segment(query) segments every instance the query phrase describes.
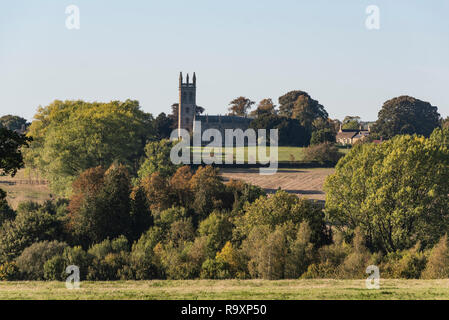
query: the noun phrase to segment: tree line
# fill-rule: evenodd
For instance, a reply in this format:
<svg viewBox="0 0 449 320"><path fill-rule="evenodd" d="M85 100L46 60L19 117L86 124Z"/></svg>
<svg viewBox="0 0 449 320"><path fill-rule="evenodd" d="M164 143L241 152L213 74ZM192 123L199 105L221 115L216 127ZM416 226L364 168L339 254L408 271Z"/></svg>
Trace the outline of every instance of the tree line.
<svg viewBox="0 0 449 320"><path fill-rule="evenodd" d="M447 245L449 177L449 129L446 122L442 123L428 135L398 135L380 145L367 143L356 146L337 163L336 172L326 180L326 206L280 191L270 196L258 187L237 181L223 182L217 170L211 167L201 167L194 171L188 167L173 166L168 157L172 142L161 139L153 118L140 110L138 102L129 100L124 102L98 103L89 104L81 101L57 102L39 110L26 135L1 128L1 175L13 174L26 164L42 170L59 198L40 205L32 202L21 203L15 211L9 208L4 191L0 193L0 279L37 279L60 280L65 278L65 266L72 264L80 266L83 279L100 280L128 279L255 278L277 279L286 278L356 278L364 276L364 270L369 263L380 266L383 276L414 278L449 277L449 253Z"/></svg>

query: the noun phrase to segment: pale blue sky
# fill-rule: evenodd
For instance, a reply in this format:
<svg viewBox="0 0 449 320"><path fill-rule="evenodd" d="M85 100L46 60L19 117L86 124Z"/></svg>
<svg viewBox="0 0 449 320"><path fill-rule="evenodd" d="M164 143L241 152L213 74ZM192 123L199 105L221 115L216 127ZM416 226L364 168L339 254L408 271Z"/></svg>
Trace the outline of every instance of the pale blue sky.
<svg viewBox="0 0 449 320"><path fill-rule="evenodd" d="M0 0L0 114L13 113L31 120L39 104L45 106L55 99L80 99L101 101L137 99L145 111L157 114L170 111L170 105L177 100L178 73L196 71L198 80L197 102L210 114L225 113L229 102L237 96L244 95L256 101L271 97L276 103L279 96L293 89L304 90L324 105L331 117L341 119L346 115L359 115L364 120L375 120L383 102L395 96L406 94L431 102L446 117L449 112L449 0L384 0L380 1L348 0L337 1L261 0L218 1L212 0L168 1L54 0ZM380 7L380 31L370 31L365 28L366 7L373 4ZM72 3L80 8L81 30L67 30L65 8Z"/></svg>

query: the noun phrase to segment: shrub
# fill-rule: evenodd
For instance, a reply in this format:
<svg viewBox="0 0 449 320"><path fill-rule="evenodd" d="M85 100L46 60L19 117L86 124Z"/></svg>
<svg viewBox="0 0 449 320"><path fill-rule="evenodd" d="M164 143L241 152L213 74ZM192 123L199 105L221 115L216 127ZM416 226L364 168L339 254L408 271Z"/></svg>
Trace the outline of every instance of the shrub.
<svg viewBox="0 0 449 320"><path fill-rule="evenodd" d="M56 216L49 213L41 207L36 205L36 210L29 211L23 206L19 209L15 220L7 220L0 228L0 263L13 260L21 254L24 249L39 241L61 239L62 235L62 223Z"/></svg>
<svg viewBox="0 0 449 320"><path fill-rule="evenodd" d="M126 271L129 277L137 280L141 280L158 278L162 278L163 274L160 261L158 259L153 250L156 245L163 240L163 230L159 227L152 227L145 233L141 237L137 242L133 244L132 249L130 254L129 265Z"/></svg>
<svg viewBox="0 0 449 320"><path fill-rule="evenodd" d="M336 164L343 155L340 153L338 148L334 144L327 142L319 144L310 146L305 149L304 161L311 162L317 162L321 164L327 163Z"/></svg>
<svg viewBox="0 0 449 320"><path fill-rule="evenodd" d="M422 273L426 266L427 258L425 253L421 251L420 245L418 242L413 248L406 250L388 254L387 256L382 259L382 263L381 268L383 277L413 279L419 279Z"/></svg>
<svg viewBox="0 0 449 320"><path fill-rule="evenodd" d="M441 279L449 277L449 257L448 238L446 233L435 246L432 250L430 255L426 266L424 272L423 270L422 277L425 279Z"/></svg>
<svg viewBox="0 0 449 320"><path fill-rule="evenodd" d="M44 279L44 265L46 261L57 255L60 255L67 246L67 244L56 241L41 241L33 244L29 247L25 249L22 253L16 260L17 266L22 274L23 272L25 278L31 280L40 280Z"/></svg>
<svg viewBox="0 0 449 320"><path fill-rule="evenodd" d="M6 263L0 265L0 281L6 281L19 280L20 278L20 272L15 262L4 262Z"/></svg>
<svg viewBox="0 0 449 320"><path fill-rule="evenodd" d="M60 255L56 255L51 258L45 262L43 269L44 271L44 278L45 280L56 281L62 281L68 277L68 274L65 273L66 267L66 262L64 258Z"/></svg>
<svg viewBox="0 0 449 320"><path fill-rule="evenodd" d="M368 267L371 256L368 250L365 246L365 239L359 227L354 231L354 235L351 253L347 255L344 261L339 267L339 273L341 278L348 278L361 279L365 277L366 266Z"/></svg>
<svg viewBox="0 0 449 320"><path fill-rule="evenodd" d="M306 279L319 278L339 278L338 269L343 262L349 254L351 249L349 245L344 242L343 234L336 232L333 237L333 243L319 248L318 253L317 262L313 263L308 266L307 270L301 277Z"/></svg>
<svg viewBox="0 0 449 320"><path fill-rule="evenodd" d="M200 275L202 279L227 279L231 278L231 276L229 272L229 267L227 263L221 259L218 258L214 259L209 258L202 264L201 271L201 275Z"/></svg>
<svg viewBox="0 0 449 320"><path fill-rule="evenodd" d="M120 279L125 275L124 271L129 262L129 247L127 239L123 236L112 240L107 239L100 243L93 246L88 250L88 254L93 255L92 264L88 267L87 280L116 280Z"/></svg>

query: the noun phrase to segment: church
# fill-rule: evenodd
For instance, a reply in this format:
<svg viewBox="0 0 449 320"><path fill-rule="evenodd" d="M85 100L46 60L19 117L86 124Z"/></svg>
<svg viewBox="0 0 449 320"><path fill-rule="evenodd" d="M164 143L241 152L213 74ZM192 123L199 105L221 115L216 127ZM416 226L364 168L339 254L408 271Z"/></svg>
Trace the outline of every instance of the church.
<svg viewBox="0 0 449 320"><path fill-rule="evenodd" d="M179 77L179 96L178 119L178 135L180 136L179 130L184 129L191 133L201 130L201 134L208 129L216 129L220 131L223 138L225 135L225 129L241 129L244 131L248 129L252 119L248 117L213 115L198 115L197 112L196 95L197 81L195 72L193 75L192 82L190 82L189 75L187 74L185 83L183 78L182 71Z"/></svg>

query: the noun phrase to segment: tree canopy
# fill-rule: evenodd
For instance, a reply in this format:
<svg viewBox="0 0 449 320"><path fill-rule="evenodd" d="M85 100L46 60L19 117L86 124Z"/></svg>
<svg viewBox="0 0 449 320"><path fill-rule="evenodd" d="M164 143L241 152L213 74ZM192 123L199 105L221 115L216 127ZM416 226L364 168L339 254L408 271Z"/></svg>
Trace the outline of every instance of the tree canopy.
<svg viewBox="0 0 449 320"><path fill-rule="evenodd" d="M50 182L51 189L56 193L63 195L70 194L72 181L82 172L87 169L98 166L107 167L115 162L125 164L133 173L137 172L139 160L143 155L145 146L148 140L154 137L151 115L146 113L141 110L137 101L128 100L124 102L114 101L107 103L76 101L55 101L48 106L39 109L28 131L28 136L32 136L34 140L25 154L25 158L27 166L38 168Z"/></svg>
<svg viewBox="0 0 449 320"><path fill-rule="evenodd" d="M380 145L370 144L357 145L337 164L335 173L327 178L325 185L326 194L326 211L331 222L343 231L351 233L358 225L364 234L371 249L389 252L410 248L419 240L424 246L433 245L449 228L449 197L449 130L437 129L429 139L419 136L400 135Z"/></svg>
<svg viewBox="0 0 449 320"><path fill-rule="evenodd" d="M267 98L262 100L258 103L257 107L255 110L251 112L251 116L258 117L258 116L267 115L272 115L277 113L276 111L276 107L272 100L272 99Z"/></svg>
<svg viewBox="0 0 449 320"><path fill-rule="evenodd" d="M246 116L248 112L254 104L255 102L245 97L241 96L231 101L229 105L230 105L229 110L229 115L242 116Z"/></svg>
<svg viewBox="0 0 449 320"><path fill-rule="evenodd" d="M280 97L279 98L279 113L284 116L297 119L300 121L301 125L307 128L311 128L314 120L318 118L321 118L325 120L328 118L328 114L322 105L317 101L311 98L309 94L303 91L296 90L298 91L291 91Z"/></svg>
<svg viewBox="0 0 449 320"><path fill-rule="evenodd" d="M385 102L378 114L378 119L371 130L386 139L389 139L396 135L403 134L416 134L423 135L427 137L432 133L434 129L440 125L440 115L436 106L432 106L429 102L422 101L418 99L408 96L402 96L391 99Z"/></svg>
<svg viewBox="0 0 449 320"><path fill-rule="evenodd" d="M28 125L27 120L21 117L12 115L7 115L0 117L0 127L3 127L13 131L22 131L22 129L27 127Z"/></svg>
<svg viewBox="0 0 449 320"><path fill-rule="evenodd" d="M13 177L19 169L23 168L24 164L21 148L24 146L28 146L32 139L23 135L5 128L0 128L0 176L9 175L10 173Z"/></svg>
<svg viewBox="0 0 449 320"><path fill-rule="evenodd" d="M295 119L291 119L274 114L270 114L266 113L259 116L251 122L250 127L255 130L262 129L270 130L271 129L279 129L279 139L278 144L281 146L308 146L310 138L310 134L306 131L304 127L300 125L299 121Z"/></svg>

